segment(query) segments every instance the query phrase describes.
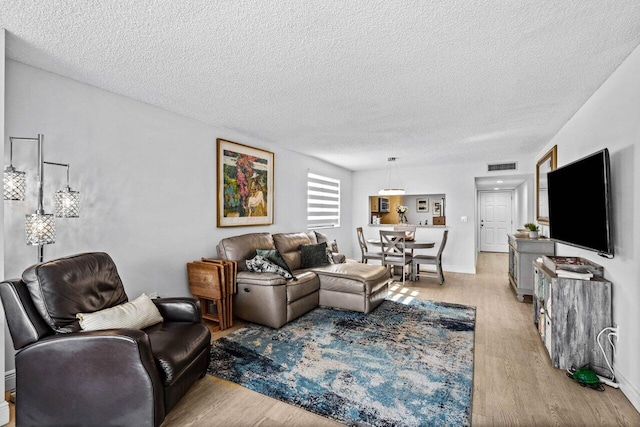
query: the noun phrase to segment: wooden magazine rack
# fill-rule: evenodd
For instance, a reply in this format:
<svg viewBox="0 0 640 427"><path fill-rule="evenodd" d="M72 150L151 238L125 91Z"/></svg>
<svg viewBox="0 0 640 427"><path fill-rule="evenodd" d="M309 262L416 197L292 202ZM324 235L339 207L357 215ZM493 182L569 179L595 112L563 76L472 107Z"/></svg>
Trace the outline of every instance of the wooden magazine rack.
<svg viewBox="0 0 640 427"><path fill-rule="evenodd" d="M208 258L202 258L201 261L187 262L187 268L190 291L200 302L201 314L202 318L218 323L219 330L227 329L233 325L232 306L232 295L237 292L237 261Z"/></svg>

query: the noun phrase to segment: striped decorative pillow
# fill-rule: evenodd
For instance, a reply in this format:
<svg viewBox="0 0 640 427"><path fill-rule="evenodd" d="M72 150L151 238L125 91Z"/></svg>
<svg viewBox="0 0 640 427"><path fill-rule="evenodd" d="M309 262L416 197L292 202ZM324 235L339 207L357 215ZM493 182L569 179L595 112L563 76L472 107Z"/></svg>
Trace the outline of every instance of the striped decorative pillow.
<svg viewBox="0 0 640 427"><path fill-rule="evenodd" d="M155 305L147 295L143 293L141 296L132 301L92 313L79 313L75 315L79 322L81 328L86 331L113 329L141 329L162 322L163 318Z"/></svg>

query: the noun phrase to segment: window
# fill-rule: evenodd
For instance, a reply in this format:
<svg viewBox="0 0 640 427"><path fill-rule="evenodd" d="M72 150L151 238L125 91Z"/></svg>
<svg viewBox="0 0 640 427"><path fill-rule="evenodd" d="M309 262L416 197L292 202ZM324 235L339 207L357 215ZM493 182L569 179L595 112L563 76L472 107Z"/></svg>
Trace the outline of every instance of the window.
<svg viewBox="0 0 640 427"><path fill-rule="evenodd" d="M307 211L307 220L309 229L336 227L340 226L340 180L327 177L308 172Z"/></svg>

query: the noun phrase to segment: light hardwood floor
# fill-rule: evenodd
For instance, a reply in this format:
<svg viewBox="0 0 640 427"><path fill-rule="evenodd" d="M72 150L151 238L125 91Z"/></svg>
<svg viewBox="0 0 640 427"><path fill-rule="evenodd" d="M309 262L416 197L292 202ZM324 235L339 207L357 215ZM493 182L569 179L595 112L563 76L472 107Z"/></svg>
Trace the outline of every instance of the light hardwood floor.
<svg viewBox="0 0 640 427"><path fill-rule="evenodd" d="M640 426L640 415L621 392L607 387L605 392L599 392L580 386L566 377L565 372L551 367L549 359L532 323L532 305L529 299L519 303L507 279L507 254L481 253L478 260L478 274L472 275L445 272L446 282L440 287L434 278L423 278L416 282L406 282L406 293L415 292L417 298L458 303L477 307L476 322L472 422L474 426L496 425L529 426ZM207 375L203 380L197 382L167 417L162 427L192 426L336 426L340 424L225 381ZM215 340L241 327L243 322L236 321L233 329L214 333Z"/></svg>

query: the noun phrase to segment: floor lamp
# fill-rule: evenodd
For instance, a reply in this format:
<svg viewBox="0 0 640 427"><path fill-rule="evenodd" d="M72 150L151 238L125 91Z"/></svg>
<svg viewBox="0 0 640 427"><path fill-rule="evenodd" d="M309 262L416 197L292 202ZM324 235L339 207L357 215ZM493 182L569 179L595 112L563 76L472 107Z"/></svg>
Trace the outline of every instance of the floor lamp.
<svg viewBox="0 0 640 427"><path fill-rule="evenodd" d="M67 167L67 188L56 192L56 217L79 217L79 193L69 188L69 164L45 162L43 151L44 135L38 134L37 138L19 137L10 137L10 165L5 169L3 178L4 200L25 201L26 185L26 173L16 170L13 166L13 141L37 141L38 147L38 173L37 178L38 202L36 212L26 216L25 225L25 235L27 245L38 246L38 262L42 262L44 257L44 245L55 243L55 237L56 231L54 215L45 213L43 203L44 171L45 164Z"/></svg>

